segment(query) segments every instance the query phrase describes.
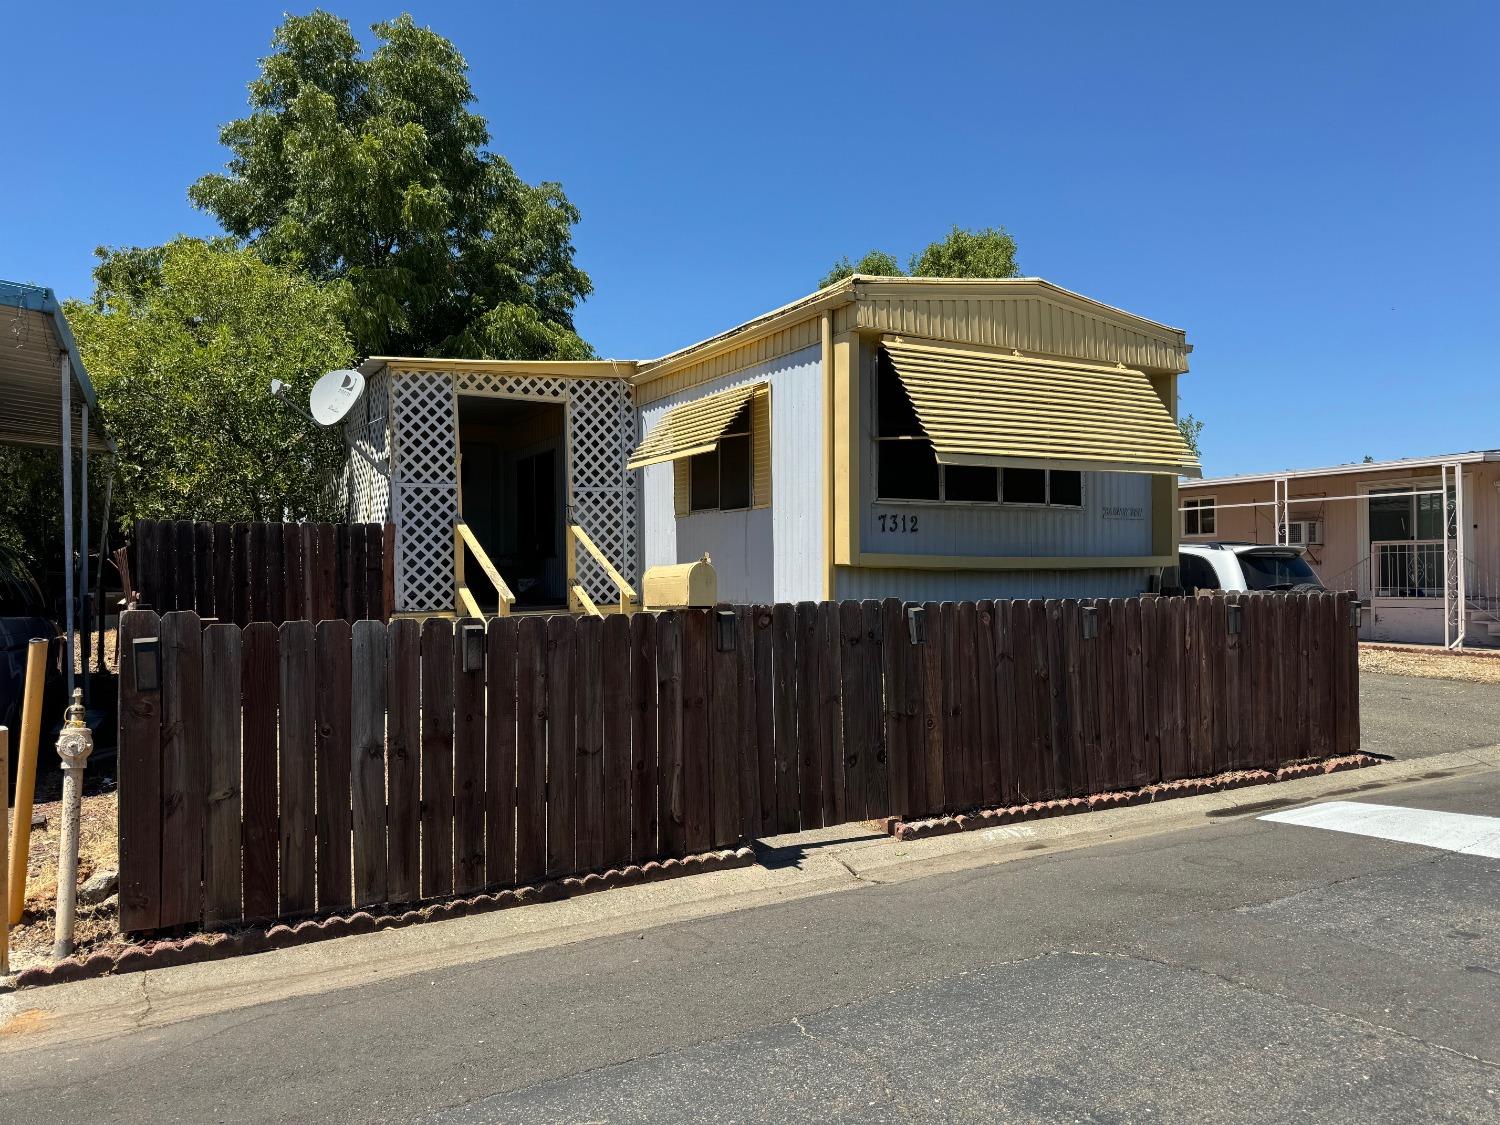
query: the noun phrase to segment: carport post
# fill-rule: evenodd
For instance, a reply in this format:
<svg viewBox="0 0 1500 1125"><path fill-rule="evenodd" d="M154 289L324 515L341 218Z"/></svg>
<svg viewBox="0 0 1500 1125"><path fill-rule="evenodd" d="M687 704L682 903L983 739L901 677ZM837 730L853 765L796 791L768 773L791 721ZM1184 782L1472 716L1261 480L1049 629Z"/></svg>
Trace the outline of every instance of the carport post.
<svg viewBox="0 0 1500 1125"><path fill-rule="evenodd" d="M60 355L62 450L64 561L65 591L66 606L65 611L65 651L67 688L70 699L74 686L74 582L71 421L71 367L69 354L65 350Z"/></svg>
<svg viewBox="0 0 1500 1125"><path fill-rule="evenodd" d="M88 673L90 646L88 623L89 619L85 608L88 590L89 514L88 480L89 436L90 411L86 400L81 406L82 444L80 463L80 509L81 513L79 558L77 568L76 588L80 593L79 614L82 626L83 654L79 665L83 678L83 704L87 705L90 698L90 679Z"/></svg>

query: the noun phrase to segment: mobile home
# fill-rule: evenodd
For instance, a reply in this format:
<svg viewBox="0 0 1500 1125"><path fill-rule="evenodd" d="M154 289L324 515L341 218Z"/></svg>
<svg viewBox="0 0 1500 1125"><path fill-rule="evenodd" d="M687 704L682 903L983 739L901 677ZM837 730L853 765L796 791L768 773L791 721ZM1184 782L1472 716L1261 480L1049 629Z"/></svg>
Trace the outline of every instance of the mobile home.
<svg viewBox="0 0 1500 1125"><path fill-rule="evenodd" d="M1500 644L1500 449L1196 480L1183 483L1180 505L1182 542L1227 541L1294 544L1305 548L1307 559L1326 587L1355 592L1368 606L1360 633L1363 640L1455 645Z"/></svg>
<svg viewBox="0 0 1500 1125"><path fill-rule="evenodd" d="M352 456L347 475L350 518L396 524L396 608L407 613L463 613L487 597L493 607L626 607L646 568L711 557L722 602L757 602L886 597L932 600L1038 596L1127 596L1150 589L1176 557L1177 478L1199 470L1175 423L1176 383L1191 350L1182 331L1099 303L1039 279L947 280L856 276L656 360L548 362L376 357L364 363L367 392L348 422L348 437L385 470Z"/></svg>

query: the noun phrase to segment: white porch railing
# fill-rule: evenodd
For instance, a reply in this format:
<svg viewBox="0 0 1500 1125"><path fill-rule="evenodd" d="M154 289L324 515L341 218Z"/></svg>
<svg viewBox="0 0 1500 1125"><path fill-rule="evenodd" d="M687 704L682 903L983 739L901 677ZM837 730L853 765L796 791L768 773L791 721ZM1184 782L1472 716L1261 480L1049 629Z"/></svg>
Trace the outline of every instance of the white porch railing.
<svg viewBox="0 0 1500 1125"><path fill-rule="evenodd" d="M1369 586L1371 596L1379 598L1428 598L1441 599L1444 595L1445 560L1443 539L1375 542L1371 544Z"/></svg>

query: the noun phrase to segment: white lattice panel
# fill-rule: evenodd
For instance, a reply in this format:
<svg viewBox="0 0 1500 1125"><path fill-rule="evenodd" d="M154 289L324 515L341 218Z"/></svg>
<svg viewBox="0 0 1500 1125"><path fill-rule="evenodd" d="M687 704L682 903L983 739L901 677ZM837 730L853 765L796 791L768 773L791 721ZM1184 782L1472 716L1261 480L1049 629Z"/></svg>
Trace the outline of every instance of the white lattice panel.
<svg viewBox="0 0 1500 1125"><path fill-rule="evenodd" d="M367 453L389 470L388 441L389 374L382 369L368 381L363 398L344 425L347 442ZM345 476L348 482L348 517L351 522L384 522L390 518L390 481L387 472L379 471L357 453L350 453Z"/></svg>
<svg viewBox="0 0 1500 1125"><path fill-rule="evenodd" d="M457 518L456 435L456 394L492 395L568 404L568 457L571 518L583 528L617 568L628 577L638 575L638 538L634 481L625 466L635 438L635 421L627 384L621 379L510 376L484 372L400 374L389 392L395 462L392 519L398 524L397 609L406 612L450 610L455 599L452 522ZM618 595L613 585L586 552L579 551L579 580L598 603L614 602Z"/></svg>

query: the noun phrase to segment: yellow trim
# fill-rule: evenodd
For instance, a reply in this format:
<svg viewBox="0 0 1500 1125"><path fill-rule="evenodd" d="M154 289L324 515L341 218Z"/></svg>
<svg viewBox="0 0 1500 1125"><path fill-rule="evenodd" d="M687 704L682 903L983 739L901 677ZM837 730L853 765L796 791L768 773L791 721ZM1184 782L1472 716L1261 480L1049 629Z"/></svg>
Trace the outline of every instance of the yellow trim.
<svg viewBox="0 0 1500 1125"><path fill-rule="evenodd" d="M913 555L860 552L851 565L872 569L971 570L988 571L1080 569L1148 569L1176 564L1176 555L1118 556L999 556Z"/></svg>
<svg viewBox="0 0 1500 1125"><path fill-rule="evenodd" d="M824 312L820 318L820 375L823 386L822 402L823 482L822 495L823 517L823 599L830 600L834 599L835 583L835 518L833 384L832 312Z"/></svg>
<svg viewBox="0 0 1500 1125"><path fill-rule="evenodd" d="M368 378L384 367L394 374L405 374L431 372L444 373L459 373L472 372L521 377L536 374L590 379L607 378L631 378L639 367L637 360L598 360L576 361L542 360L499 360L423 357L374 356L360 365L359 370Z"/></svg>
<svg viewBox="0 0 1500 1125"><path fill-rule="evenodd" d="M460 520L455 523L455 551L459 560L458 575L458 588L460 597L473 616L483 616L463 579L463 549L466 545L497 592L498 601L498 616L508 616L516 598L465 521Z"/></svg>
<svg viewBox="0 0 1500 1125"><path fill-rule="evenodd" d="M752 487L752 508L768 508L772 501L772 466L770 392L769 386L756 392L751 401Z"/></svg>
<svg viewBox="0 0 1500 1125"><path fill-rule="evenodd" d="M859 337L851 331L833 336L832 396L834 532L833 549L833 565L851 565L859 549L856 513L860 498L859 457Z"/></svg>
<svg viewBox="0 0 1500 1125"><path fill-rule="evenodd" d="M691 460L677 460L672 463L674 478L673 484L674 498L674 513L677 518L684 518L690 514Z"/></svg>
<svg viewBox="0 0 1500 1125"><path fill-rule="evenodd" d="M1151 502L1152 506L1151 541L1153 551L1161 555L1170 556L1171 562L1162 565L1176 565L1176 556L1180 540L1180 526L1176 515L1179 504L1179 481L1174 476L1152 476L1151 481ZM1153 376L1150 381L1154 391L1175 422L1178 416L1177 401L1177 377L1173 375Z"/></svg>
<svg viewBox="0 0 1500 1125"><path fill-rule="evenodd" d="M587 533L580 525L569 524L569 534L584 547L617 588L620 611L629 614L638 607L639 601L636 591L621 575ZM581 594L582 600L587 604L592 605L585 594ZM572 557L576 565L576 552Z"/></svg>

